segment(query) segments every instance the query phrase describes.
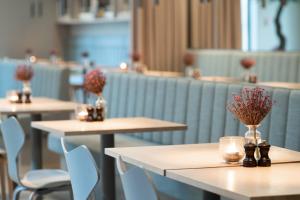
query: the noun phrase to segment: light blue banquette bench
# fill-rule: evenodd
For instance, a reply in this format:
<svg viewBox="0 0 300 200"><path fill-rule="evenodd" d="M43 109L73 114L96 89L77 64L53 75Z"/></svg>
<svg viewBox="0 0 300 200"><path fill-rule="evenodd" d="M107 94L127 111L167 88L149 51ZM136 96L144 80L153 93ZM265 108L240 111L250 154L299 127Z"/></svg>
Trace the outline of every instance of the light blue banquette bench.
<svg viewBox="0 0 300 200"><path fill-rule="evenodd" d="M49 64L33 64L32 66L34 70L34 76L31 82L32 91L34 96L42 96L47 97L64 100L70 100L68 79L70 71L67 67L60 67L53 65ZM0 59L0 97L5 97L7 90L22 90L22 84L20 81L16 81L14 77L16 68L20 64L25 62L21 60L16 60Z"/></svg>
<svg viewBox="0 0 300 200"><path fill-rule="evenodd" d="M63 100L70 100L70 95L69 90L68 79L70 72L69 68L63 67L59 67L54 65L48 64L33 64L34 74L31 84L33 96L39 96L46 97ZM6 96L6 92L10 90L22 90L22 84L20 81L16 81L14 77L16 68L20 64L25 62L22 60L16 60L0 59L0 97L3 98ZM29 132L30 124L30 119L28 115L20 115L18 117L22 124L27 134ZM61 115L54 115L48 114L43 116L43 119L63 119L69 116L65 114Z"/></svg>
<svg viewBox="0 0 300 200"><path fill-rule="evenodd" d="M191 52L196 55L196 59L197 63L196 66L200 67L201 72L203 76L224 76L235 77L239 78L243 72L243 70L240 64L240 60L246 57L250 57L256 60L256 64L251 71L257 74L259 81L270 81L293 82L300 82L300 52L246 52L235 50L195 50Z"/></svg>
<svg viewBox="0 0 300 200"><path fill-rule="evenodd" d="M116 138L116 146L159 145L218 142L220 136L229 135L244 135L246 128L239 121L234 119L231 113L227 111L226 105L232 94L240 91L245 85L222 83L199 81L182 78L173 78L149 77L141 75L110 73L107 76L107 84L104 93L104 95L108 103L108 117L144 116L188 124L188 130L184 132L180 131L157 133L130 134L130 136L118 135ZM266 88L276 103L271 112L263 122L259 129L262 133L262 137L268 140L271 144L295 150L300 150L300 90L294 90L275 88ZM157 187L162 193L166 194L172 199L201 199L203 194L200 190L153 174L153 178ZM95 136L83 137L77 136L75 137L68 137L68 144L70 148L83 144L87 145L92 151L96 159L98 159L100 148L99 136ZM57 136L50 134L48 138L48 145L50 150L62 154L60 143ZM255 85L247 85L252 87Z"/></svg>

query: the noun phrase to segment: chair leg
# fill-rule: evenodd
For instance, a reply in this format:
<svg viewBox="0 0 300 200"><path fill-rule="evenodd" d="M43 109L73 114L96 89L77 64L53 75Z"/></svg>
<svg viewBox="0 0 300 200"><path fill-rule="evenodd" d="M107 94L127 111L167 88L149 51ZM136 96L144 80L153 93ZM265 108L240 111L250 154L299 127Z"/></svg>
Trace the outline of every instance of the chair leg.
<svg viewBox="0 0 300 200"><path fill-rule="evenodd" d="M74 199L73 194L72 188L71 187L69 191L70 197L70 199L73 200Z"/></svg>
<svg viewBox="0 0 300 200"><path fill-rule="evenodd" d="M9 199L12 199L13 197L13 192L15 187L15 183L8 177L7 179L8 183L8 191Z"/></svg>
<svg viewBox="0 0 300 200"><path fill-rule="evenodd" d="M4 168L3 168L5 176L6 182L7 180L8 188L8 198L9 200L13 198L13 192L15 187L16 189L16 184L9 178L7 166L8 166L7 163L7 159L6 157L7 156L3 157L3 164Z"/></svg>
<svg viewBox="0 0 300 200"><path fill-rule="evenodd" d="M34 200L39 196L37 192L35 191L33 191L30 195L28 199L29 200Z"/></svg>
<svg viewBox="0 0 300 200"><path fill-rule="evenodd" d="M3 159L5 159L1 157L0 160L0 177L1 181L0 179L1 184L0 182L1 186L1 192L2 200L6 200L7 199L6 194L6 183L5 178L6 180L5 169L5 165L4 167L5 163Z"/></svg>
<svg viewBox="0 0 300 200"><path fill-rule="evenodd" d="M13 196L13 200L18 200L21 193L21 192L26 190L28 189L22 186L17 186L15 190L14 191Z"/></svg>

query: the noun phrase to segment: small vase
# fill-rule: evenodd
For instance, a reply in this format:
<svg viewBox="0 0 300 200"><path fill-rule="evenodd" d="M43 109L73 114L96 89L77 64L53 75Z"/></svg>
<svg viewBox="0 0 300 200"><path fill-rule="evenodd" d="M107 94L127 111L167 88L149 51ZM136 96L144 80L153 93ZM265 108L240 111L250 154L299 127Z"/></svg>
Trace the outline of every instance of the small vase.
<svg viewBox="0 0 300 200"><path fill-rule="evenodd" d="M245 82L250 82L250 75L251 77L250 69L245 69L245 70L242 76L242 81Z"/></svg>
<svg viewBox="0 0 300 200"><path fill-rule="evenodd" d="M261 133L256 129L261 125L259 124L257 125L247 125L245 126L249 129L248 130L245 134L245 140L246 144L250 144L251 143L257 146L261 143ZM255 151L255 158L258 159L259 159L259 152L257 148Z"/></svg>
<svg viewBox="0 0 300 200"><path fill-rule="evenodd" d="M261 125L259 124L257 125L247 125L245 126L249 129L248 130L245 134L245 142L248 143L252 143L256 145L259 145L257 144L261 143L261 133L256 129Z"/></svg>
<svg viewBox="0 0 300 200"><path fill-rule="evenodd" d="M192 66L186 66L185 69L185 76L188 77L193 77L194 69L194 67Z"/></svg>
<svg viewBox="0 0 300 200"><path fill-rule="evenodd" d="M32 92L31 88L30 83L29 81L24 81L23 84L23 89L22 90L24 94L31 94L31 90Z"/></svg>
<svg viewBox="0 0 300 200"><path fill-rule="evenodd" d="M99 96L98 94L98 99L96 101L96 121L104 121L106 117L106 101L102 95L101 93Z"/></svg>

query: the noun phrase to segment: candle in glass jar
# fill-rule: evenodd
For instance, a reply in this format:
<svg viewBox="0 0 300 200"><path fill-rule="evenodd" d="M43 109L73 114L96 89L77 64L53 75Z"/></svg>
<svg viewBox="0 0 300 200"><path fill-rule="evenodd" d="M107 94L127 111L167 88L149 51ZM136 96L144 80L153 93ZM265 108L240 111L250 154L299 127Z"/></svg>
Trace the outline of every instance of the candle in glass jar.
<svg viewBox="0 0 300 200"><path fill-rule="evenodd" d="M79 117L77 118L81 121L86 121L88 115L87 111L82 110L82 111L79 112L77 117Z"/></svg>
<svg viewBox="0 0 300 200"><path fill-rule="evenodd" d="M120 64L120 68L122 72L127 72L128 71L128 67L126 63L124 62Z"/></svg>
<svg viewBox="0 0 300 200"><path fill-rule="evenodd" d="M15 95L11 95L9 98L9 101L13 103L17 102L18 100L18 95L14 94Z"/></svg>
<svg viewBox="0 0 300 200"><path fill-rule="evenodd" d="M225 152L223 156L224 156L225 161L229 163L237 162L241 159L240 156L238 148L233 144L229 146Z"/></svg>
<svg viewBox="0 0 300 200"><path fill-rule="evenodd" d="M245 152L244 151L244 145L245 141L244 137L236 136L225 136L220 138L219 149L220 154L223 160L227 163L238 163L243 157Z"/></svg>
<svg viewBox="0 0 300 200"><path fill-rule="evenodd" d="M19 99L18 94L18 92L14 90L10 91L8 91L6 96L7 96L8 101L10 101L12 103L17 103Z"/></svg>

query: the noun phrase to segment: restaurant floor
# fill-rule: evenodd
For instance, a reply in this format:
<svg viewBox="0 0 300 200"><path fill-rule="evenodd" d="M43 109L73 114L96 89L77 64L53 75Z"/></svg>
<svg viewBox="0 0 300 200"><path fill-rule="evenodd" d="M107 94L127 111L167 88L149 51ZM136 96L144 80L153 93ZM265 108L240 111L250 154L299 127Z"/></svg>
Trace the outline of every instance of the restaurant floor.
<svg viewBox="0 0 300 200"><path fill-rule="evenodd" d="M59 157L58 155L53 153L47 149L47 145L46 138L47 137L43 138L43 158L48 158L43 160L43 167L48 169L55 168L59 168L60 164L59 163ZM31 151L29 138L28 140L27 138L25 146L22 152L20 160L20 168L21 176L25 173L30 169L30 151ZM70 199L68 192L55 192L44 197L43 200L66 200ZM122 200L124 199L121 188L119 179L117 179L117 198L118 200ZM28 192L23 192L21 196L20 200L27 200L30 193ZM0 198L1 200L1 196L0 194Z"/></svg>

